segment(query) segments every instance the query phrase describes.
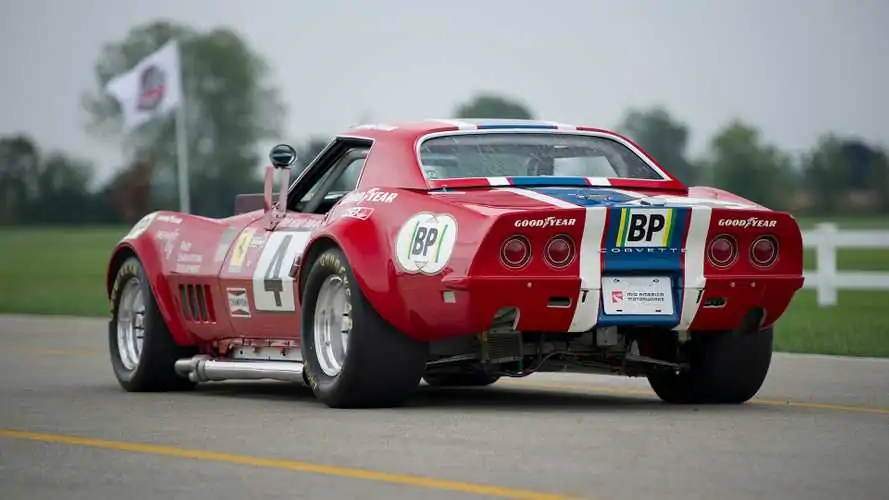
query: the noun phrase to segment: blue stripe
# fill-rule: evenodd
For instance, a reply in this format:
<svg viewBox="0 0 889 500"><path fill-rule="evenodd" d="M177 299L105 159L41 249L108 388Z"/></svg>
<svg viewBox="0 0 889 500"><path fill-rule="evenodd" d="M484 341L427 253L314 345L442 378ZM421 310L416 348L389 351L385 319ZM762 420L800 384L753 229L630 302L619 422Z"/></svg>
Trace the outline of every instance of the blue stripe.
<svg viewBox="0 0 889 500"><path fill-rule="evenodd" d="M616 207L609 210L607 230L604 241L606 251L603 261L602 276L662 276L671 278L674 310L669 314L656 316L608 315L604 313L604 302L612 299L603 293L599 316L599 326L619 325L656 326L667 328L672 328L679 324L683 294L682 247L690 219L691 208L633 207L628 214L627 225L629 225L629 214L641 211L660 211L669 210L673 212L669 239L666 246L645 247L622 245L618 240L621 224L621 209Z"/></svg>
<svg viewBox="0 0 889 500"><path fill-rule="evenodd" d="M478 124L477 127L479 130L494 129L557 129L556 125L540 123L486 123L482 124Z"/></svg>
<svg viewBox="0 0 889 500"><path fill-rule="evenodd" d="M517 176L508 178L511 184L517 186L534 186L545 185L568 186L585 186L589 187L589 182L583 177L545 176Z"/></svg>
<svg viewBox="0 0 889 500"><path fill-rule="evenodd" d="M569 189L557 187L537 187L530 190L553 197L563 201L586 207L607 206L624 203L633 200L634 198L625 194L605 188L593 188L589 187L584 178L565 177L564 179L580 179L587 188L583 189ZM514 177L509 179L517 186L523 185L519 182L515 182L516 179L538 179L537 183L540 183L539 178L531 177L526 177L516 178ZM551 179L559 179L557 176ZM575 185L577 184L565 184L563 185Z"/></svg>

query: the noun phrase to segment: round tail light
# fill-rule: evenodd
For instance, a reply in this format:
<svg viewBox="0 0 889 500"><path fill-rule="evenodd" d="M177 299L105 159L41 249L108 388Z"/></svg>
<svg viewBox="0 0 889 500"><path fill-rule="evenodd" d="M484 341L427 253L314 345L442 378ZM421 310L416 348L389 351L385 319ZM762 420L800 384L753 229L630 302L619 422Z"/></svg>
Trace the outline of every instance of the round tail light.
<svg viewBox="0 0 889 500"><path fill-rule="evenodd" d="M750 256L752 263L759 267L769 267L777 260L778 254L778 246L777 242L773 237L767 236L763 236L754 241L750 248Z"/></svg>
<svg viewBox="0 0 889 500"><path fill-rule="evenodd" d="M559 235L550 239L545 248L544 255L546 262L553 267L560 269L568 266L574 257L575 253L575 246L571 237Z"/></svg>
<svg viewBox="0 0 889 500"><path fill-rule="evenodd" d="M531 260L531 251L530 244L526 238L521 236L513 236L505 241L501 249L501 258L504 264L510 268L517 269L526 265Z"/></svg>
<svg viewBox="0 0 889 500"><path fill-rule="evenodd" d="M735 260L737 256L737 245L735 239L727 235L719 235L711 241L707 252L709 260L714 267L723 268L730 266Z"/></svg>

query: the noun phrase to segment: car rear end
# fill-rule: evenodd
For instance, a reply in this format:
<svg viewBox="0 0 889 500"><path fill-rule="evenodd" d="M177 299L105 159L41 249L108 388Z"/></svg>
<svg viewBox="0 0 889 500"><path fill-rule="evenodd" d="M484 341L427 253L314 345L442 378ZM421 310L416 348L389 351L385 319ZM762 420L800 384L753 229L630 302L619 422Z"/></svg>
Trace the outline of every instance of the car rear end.
<svg viewBox="0 0 889 500"><path fill-rule="evenodd" d="M802 282L802 241L795 220L785 213L688 205L654 206L618 205L576 208L551 207L545 210L508 212L497 218L480 245L466 276L448 276L442 280L459 313L479 332L492 327L496 316L502 323L505 311L513 309L512 327L519 331L562 332L585 332L595 327L627 327L669 330L725 330L737 327L752 310L763 309L765 325L781 315Z"/></svg>

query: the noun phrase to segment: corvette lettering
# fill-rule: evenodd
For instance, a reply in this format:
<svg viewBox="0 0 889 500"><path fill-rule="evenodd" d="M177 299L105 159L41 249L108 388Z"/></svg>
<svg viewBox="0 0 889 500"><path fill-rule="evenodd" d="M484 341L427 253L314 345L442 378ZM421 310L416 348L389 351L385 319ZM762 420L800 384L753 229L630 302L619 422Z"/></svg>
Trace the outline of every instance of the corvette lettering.
<svg viewBox="0 0 889 500"><path fill-rule="evenodd" d="M777 225L777 220L763 219L755 217L750 217L746 219L722 219L718 221L718 226L723 227L735 227L747 229L748 228L773 228Z"/></svg>
<svg viewBox="0 0 889 500"><path fill-rule="evenodd" d="M515 221L514 227L521 228L544 228L553 227L574 226L576 223L576 219L572 218L567 218L548 217L540 219L524 219Z"/></svg>

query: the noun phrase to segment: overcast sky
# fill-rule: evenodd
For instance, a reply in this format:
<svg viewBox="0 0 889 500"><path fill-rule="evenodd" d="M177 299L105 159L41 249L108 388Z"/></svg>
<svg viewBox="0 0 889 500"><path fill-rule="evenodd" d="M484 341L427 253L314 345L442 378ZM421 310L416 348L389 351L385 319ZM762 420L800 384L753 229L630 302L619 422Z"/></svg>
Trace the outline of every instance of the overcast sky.
<svg viewBox="0 0 889 500"><path fill-rule="evenodd" d="M788 151L810 147L819 134L831 130L889 144L889 0L454 0L440 1L394 0L313 1L283 0L0 0L0 135L22 131L33 135L44 147L63 149L97 162L103 177L119 158L119 145L94 141L83 130L84 115L79 106L80 93L96 86L91 69L102 43L123 38L132 26L164 16L202 28L226 25L240 32L270 63L289 108L285 139L335 132L365 118L377 121L450 116L456 103L483 89L522 98L541 119L611 127L628 107L662 104L692 127L692 151L700 153L708 137L735 115L762 128L769 139Z"/></svg>

